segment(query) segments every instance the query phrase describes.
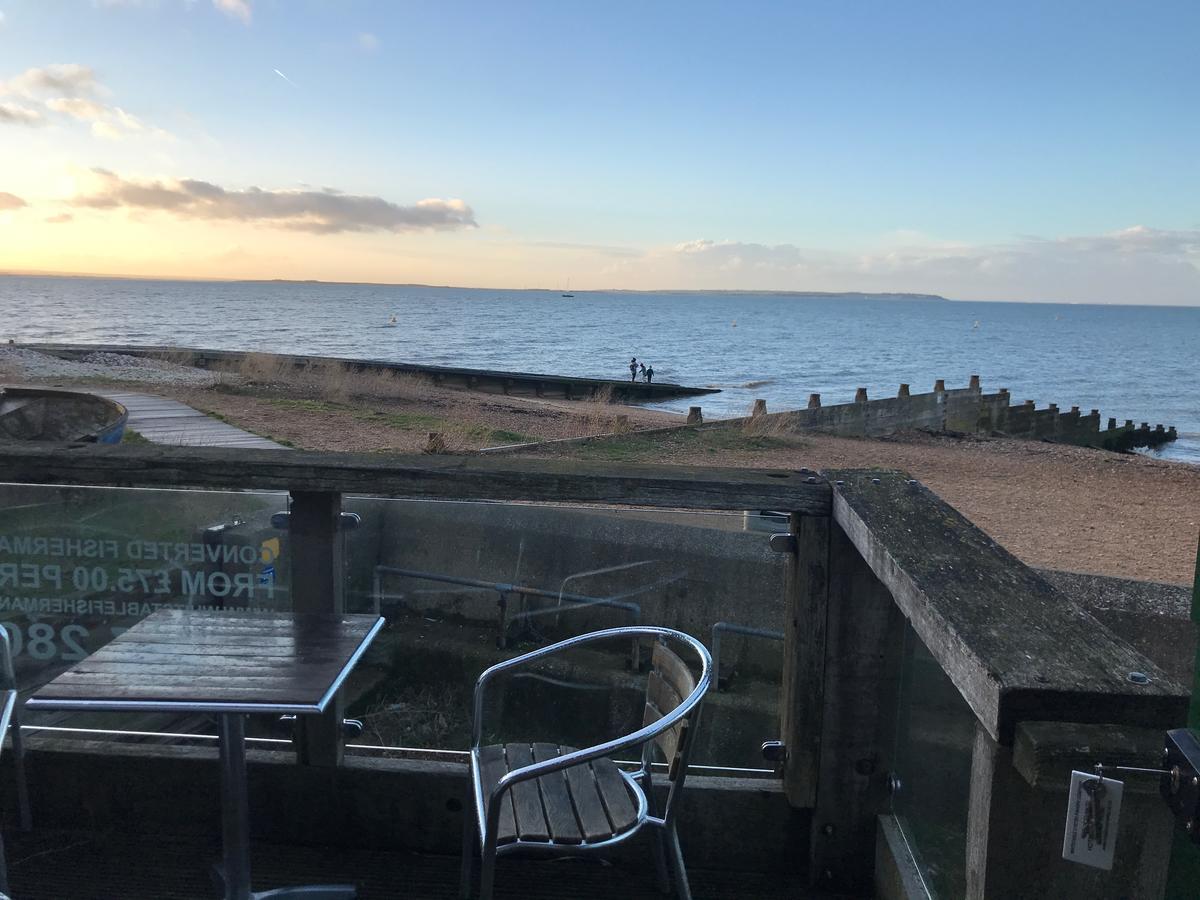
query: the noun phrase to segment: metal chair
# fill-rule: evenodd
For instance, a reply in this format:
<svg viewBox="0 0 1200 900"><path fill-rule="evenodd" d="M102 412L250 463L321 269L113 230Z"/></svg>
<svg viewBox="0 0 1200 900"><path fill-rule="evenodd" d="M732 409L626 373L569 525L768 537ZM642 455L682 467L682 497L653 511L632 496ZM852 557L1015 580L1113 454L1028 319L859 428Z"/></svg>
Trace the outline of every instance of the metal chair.
<svg viewBox="0 0 1200 900"><path fill-rule="evenodd" d="M11 729L14 775L15 775L20 827L22 831L30 831L32 826L30 804L25 773L24 746L19 719L18 689L14 668L9 630L0 624L0 744ZM8 893L7 867L3 841L0 836L0 899Z"/></svg>
<svg viewBox="0 0 1200 900"><path fill-rule="evenodd" d="M700 706L711 680L711 656L698 640L681 632L661 627L620 627L577 636L490 667L478 678L474 693L471 762L471 791L464 819L461 897L469 898L475 847L482 853L479 900L492 900L496 856L524 850L553 855L586 855L626 841L646 825L656 831L654 850L659 886L666 894L671 886L666 859L669 851L678 896L688 900L691 896L675 823L676 802L683 787ZM607 639L655 637L642 729L584 750L549 742L481 746L484 688L495 676L570 649ZM651 778L657 750L668 765L666 776L669 789L661 816L657 810ZM611 755L632 748L641 748L640 766L634 773L618 769ZM700 670L699 679L665 642L680 643L695 656Z"/></svg>

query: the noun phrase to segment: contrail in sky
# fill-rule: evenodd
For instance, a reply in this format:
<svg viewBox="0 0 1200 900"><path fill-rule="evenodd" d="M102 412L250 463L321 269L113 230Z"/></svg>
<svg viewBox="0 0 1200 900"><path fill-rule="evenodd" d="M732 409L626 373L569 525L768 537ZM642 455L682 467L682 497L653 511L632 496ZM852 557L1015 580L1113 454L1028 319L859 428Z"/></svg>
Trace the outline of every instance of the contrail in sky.
<svg viewBox="0 0 1200 900"><path fill-rule="evenodd" d="M294 82L278 69L273 69L274 73L276 74L285 81L293 86L298 87Z"/></svg>

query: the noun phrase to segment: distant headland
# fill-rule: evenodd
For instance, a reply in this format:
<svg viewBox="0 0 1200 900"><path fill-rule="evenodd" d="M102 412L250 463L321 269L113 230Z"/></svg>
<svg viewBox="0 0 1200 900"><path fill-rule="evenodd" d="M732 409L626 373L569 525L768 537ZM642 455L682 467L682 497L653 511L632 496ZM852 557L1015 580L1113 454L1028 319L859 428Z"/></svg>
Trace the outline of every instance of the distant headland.
<svg viewBox="0 0 1200 900"><path fill-rule="evenodd" d="M490 290L533 293L559 293L558 289L549 287L502 288L493 286L472 286L402 282L342 281L333 280L272 278L268 279L202 278L93 273L76 273L29 270L0 271L0 277L32 277L78 279L105 279L135 281L150 281L240 284L283 284L340 286L359 285L382 287L451 290ZM836 292L793 290L715 289L670 288L666 289L582 288L576 289L575 294L623 294L765 296L804 299L827 299L954 302L949 298L936 294L895 292Z"/></svg>

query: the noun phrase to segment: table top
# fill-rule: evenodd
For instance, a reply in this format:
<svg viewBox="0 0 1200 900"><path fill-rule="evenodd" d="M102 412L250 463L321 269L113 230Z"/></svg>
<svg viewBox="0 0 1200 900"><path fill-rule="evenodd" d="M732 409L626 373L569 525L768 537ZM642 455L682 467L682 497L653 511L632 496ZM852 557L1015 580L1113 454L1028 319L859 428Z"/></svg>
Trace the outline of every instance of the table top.
<svg viewBox="0 0 1200 900"><path fill-rule="evenodd" d="M27 702L28 708L125 711L311 714L323 712L385 621L374 615L330 614L281 615L277 613L209 611L165 608L155 612L35 692Z"/></svg>

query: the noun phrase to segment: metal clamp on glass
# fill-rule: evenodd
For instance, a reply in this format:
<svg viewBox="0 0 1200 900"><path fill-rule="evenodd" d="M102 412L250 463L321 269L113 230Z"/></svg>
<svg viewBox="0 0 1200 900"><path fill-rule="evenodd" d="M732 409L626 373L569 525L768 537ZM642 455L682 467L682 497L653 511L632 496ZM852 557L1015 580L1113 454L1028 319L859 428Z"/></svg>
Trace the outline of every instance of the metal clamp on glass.
<svg viewBox="0 0 1200 900"><path fill-rule="evenodd" d="M1161 779L1161 793L1177 819L1177 824L1189 834L1193 842L1200 844L1200 747L1196 733L1185 728L1167 732L1163 756L1163 767L1165 771Z"/></svg>

